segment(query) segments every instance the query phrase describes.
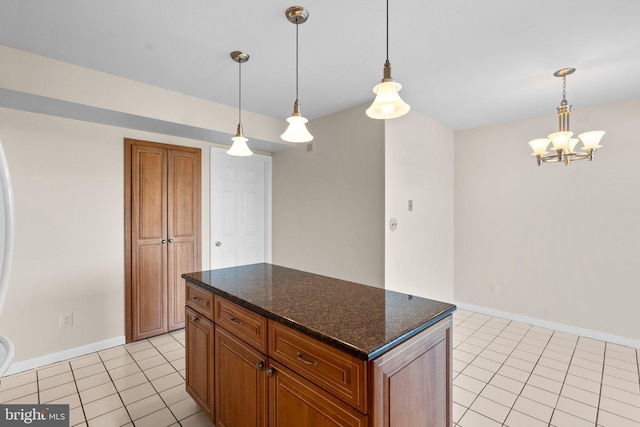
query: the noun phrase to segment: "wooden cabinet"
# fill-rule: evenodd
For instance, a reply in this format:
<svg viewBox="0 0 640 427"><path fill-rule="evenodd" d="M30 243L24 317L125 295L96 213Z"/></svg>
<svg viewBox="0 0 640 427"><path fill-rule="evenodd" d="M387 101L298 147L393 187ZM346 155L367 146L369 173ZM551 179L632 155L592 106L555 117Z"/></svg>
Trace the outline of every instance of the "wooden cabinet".
<svg viewBox="0 0 640 427"><path fill-rule="evenodd" d="M185 329L186 346L189 350L186 355L186 389L193 398L207 415L211 418L213 417L214 399L214 324L199 313L187 307L185 311L187 317Z"/></svg>
<svg viewBox="0 0 640 427"><path fill-rule="evenodd" d="M200 149L125 139L125 270L126 340L132 341L156 335L184 327L185 286L180 274L198 270L201 264L200 257Z"/></svg>
<svg viewBox="0 0 640 427"><path fill-rule="evenodd" d="M265 356L233 334L216 324L215 333L215 423L216 427L238 427L242 426L261 427L266 427L268 422L267 416L268 412L268 378L265 373L267 361Z"/></svg>
<svg viewBox="0 0 640 427"><path fill-rule="evenodd" d="M195 285L188 283L186 291L187 317L209 316L211 321L187 321L187 390L210 417L217 427L405 427L410 426L451 427L451 315L370 361L363 360L342 351ZM214 333L214 344L206 343L211 333ZM194 369L201 369L200 375L192 374ZM211 376L211 363L214 368Z"/></svg>
<svg viewBox="0 0 640 427"><path fill-rule="evenodd" d="M372 396L371 427L402 426L411 426L448 427L452 425L451 415L452 349L452 322L449 316L397 347L371 361L372 371L371 380Z"/></svg>

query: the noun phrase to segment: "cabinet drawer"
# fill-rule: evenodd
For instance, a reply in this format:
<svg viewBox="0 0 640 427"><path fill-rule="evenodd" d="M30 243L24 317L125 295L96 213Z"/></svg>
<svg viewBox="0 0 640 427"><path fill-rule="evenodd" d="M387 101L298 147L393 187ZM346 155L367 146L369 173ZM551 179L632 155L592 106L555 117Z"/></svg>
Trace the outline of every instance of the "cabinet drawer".
<svg viewBox="0 0 640 427"><path fill-rule="evenodd" d="M309 380L362 412L367 414L367 363L308 336L283 325L273 322L269 322L269 356L278 361Z"/></svg>
<svg viewBox="0 0 640 427"><path fill-rule="evenodd" d="M217 295L215 297L215 323L219 325L265 354L267 353L267 319L264 317L241 306Z"/></svg>
<svg viewBox="0 0 640 427"><path fill-rule="evenodd" d="M209 319L213 320L214 310L214 303L213 305L214 298L213 293L190 283L186 281L186 305L192 308Z"/></svg>

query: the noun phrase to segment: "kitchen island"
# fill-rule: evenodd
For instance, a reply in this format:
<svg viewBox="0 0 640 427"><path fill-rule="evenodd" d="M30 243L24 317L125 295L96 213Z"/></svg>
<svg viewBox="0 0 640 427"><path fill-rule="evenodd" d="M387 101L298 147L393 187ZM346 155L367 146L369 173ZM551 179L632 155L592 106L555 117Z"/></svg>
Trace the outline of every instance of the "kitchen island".
<svg viewBox="0 0 640 427"><path fill-rule="evenodd" d="M457 309L454 305L269 264L255 264L246 266L191 273L182 276L186 281L186 332L187 390L217 427L268 426L291 427L354 426L451 426L451 367L452 313Z"/></svg>

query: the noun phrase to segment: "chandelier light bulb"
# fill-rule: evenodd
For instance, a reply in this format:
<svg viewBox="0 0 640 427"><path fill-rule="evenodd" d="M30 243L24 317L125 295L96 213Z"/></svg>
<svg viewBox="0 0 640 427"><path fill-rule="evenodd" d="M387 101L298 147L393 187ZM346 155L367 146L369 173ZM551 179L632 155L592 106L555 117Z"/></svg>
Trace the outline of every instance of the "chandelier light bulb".
<svg viewBox="0 0 640 427"><path fill-rule="evenodd" d="M594 150L600 148L599 142L605 133L604 131L590 131L592 132L587 132L579 134L578 138L583 142L585 150L593 149Z"/></svg>
<svg viewBox="0 0 640 427"><path fill-rule="evenodd" d="M535 152L531 155L540 156L547 154L547 148L550 142L550 140L546 138L540 138L530 141L529 144L534 151Z"/></svg>

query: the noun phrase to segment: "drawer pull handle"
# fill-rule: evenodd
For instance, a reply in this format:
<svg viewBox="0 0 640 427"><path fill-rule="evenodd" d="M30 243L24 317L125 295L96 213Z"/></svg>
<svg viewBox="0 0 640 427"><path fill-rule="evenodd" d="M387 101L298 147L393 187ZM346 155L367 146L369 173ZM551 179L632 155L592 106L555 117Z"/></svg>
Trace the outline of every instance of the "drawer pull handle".
<svg viewBox="0 0 640 427"><path fill-rule="evenodd" d="M200 303L200 302L204 301L202 299L196 296L195 296L191 298L193 299L191 300L193 300Z"/></svg>
<svg viewBox="0 0 640 427"><path fill-rule="evenodd" d="M313 360L311 361L307 360L302 357L302 353L298 352L297 353L297 360L307 365L318 366L318 362L317 360Z"/></svg>
<svg viewBox="0 0 640 427"><path fill-rule="evenodd" d="M196 322L198 319L198 317L196 316L191 316L191 320L194 322Z"/></svg>
<svg viewBox="0 0 640 427"><path fill-rule="evenodd" d="M232 317L228 320L235 325L242 326L244 323L242 321L238 320L234 317Z"/></svg>

